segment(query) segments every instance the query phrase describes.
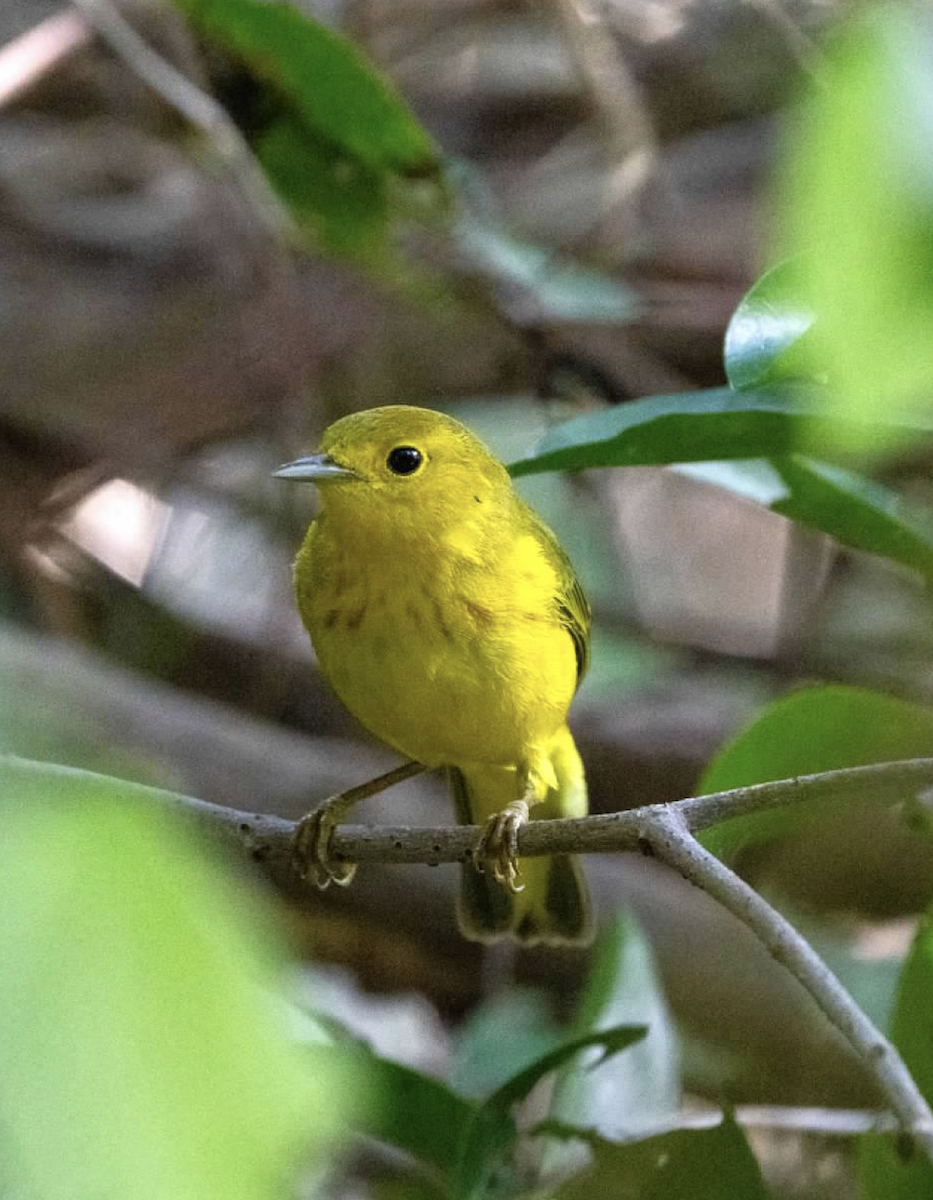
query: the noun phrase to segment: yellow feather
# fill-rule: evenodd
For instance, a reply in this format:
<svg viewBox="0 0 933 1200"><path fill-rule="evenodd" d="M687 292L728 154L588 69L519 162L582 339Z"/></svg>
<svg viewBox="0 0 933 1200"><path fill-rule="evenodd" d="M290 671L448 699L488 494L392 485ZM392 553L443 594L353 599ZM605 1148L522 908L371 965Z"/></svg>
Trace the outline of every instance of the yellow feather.
<svg viewBox="0 0 933 1200"><path fill-rule="evenodd" d="M463 425L441 414L402 405L350 415L328 429L320 447L334 474L321 478L321 509L298 554L295 571L298 605L324 672L347 707L370 731L407 757L431 767L453 767L460 819L481 822L532 791L532 818L584 814L587 795L582 767L565 721L567 712L588 657L589 610L571 567L551 532L517 495L505 469ZM580 941L590 936L588 904L579 871L565 857L552 871L550 860L520 865L527 884L521 896L486 895L492 879L472 880L472 902L461 905L461 921L469 937L513 936L528 941ZM400 448L402 474L391 465Z"/></svg>

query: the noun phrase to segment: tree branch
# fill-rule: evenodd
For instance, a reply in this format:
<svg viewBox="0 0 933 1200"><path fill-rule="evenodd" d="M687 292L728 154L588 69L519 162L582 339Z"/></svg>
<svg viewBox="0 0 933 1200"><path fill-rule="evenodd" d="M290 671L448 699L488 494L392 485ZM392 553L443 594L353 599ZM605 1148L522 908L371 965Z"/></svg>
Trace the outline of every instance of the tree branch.
<svg viewBox="0 0 933 1200"><path fill-rule="evenodd" d="M645 838L656 856L718 901L754 932L773 956L801 983L830 1021L849 1042L901 1122L933 1161L933 1114L895 1047L874 1025L808 943L787 920L732 871L702 847L689 830L683 817L671 808L659 805L646 820Z"/></svg>
<svg viewBox="0 0 933 1200"><path fill-rule="evenodd" d="M895 1048L860 1009L802 936L748 885L700 845L694 834L728 819L791 804L812 803L843 798L869 798L883 808L912 799L933 784L933 759L917 759L834 771L736 789L623 812L569 820L532 821L519 832L520 854L529 857L558 852L573 853L643 850L653 854L710 895L742 921L800 983L852 1047L902 1125L933 1161L933 1114ZM470 854L481 832L477 826L429 828L343 826L335 831L332 847L335 858L351 862L434 863L464 861ZM251 816L207 803L178 799L179 807L199 820L218 839L239 844L279 882L295 875L291 861L294 822L268 816Z"/></svg>
<svg viewBox="0 0 933 1200"><path fill-rule="evenodd" d="M919 791L933 786L933 757L844 769L759 784L658 805L581 818L532 821L519 832L520 853L525 858L557 853L603 853L644 849L645 834L654 829L660 812L676 816L689 833L696 833L733 818L802 803L813 805L839 799L869 799L882 808L915 798ZM411 827L343 825L336 829L331 849L338 861L425 864L464 862L476 844L480 830L475 826ZM185 801L217 834L230 836L261 861L275 863L288 858L295 823L271 816L252 816L214 805Z"/></svg>

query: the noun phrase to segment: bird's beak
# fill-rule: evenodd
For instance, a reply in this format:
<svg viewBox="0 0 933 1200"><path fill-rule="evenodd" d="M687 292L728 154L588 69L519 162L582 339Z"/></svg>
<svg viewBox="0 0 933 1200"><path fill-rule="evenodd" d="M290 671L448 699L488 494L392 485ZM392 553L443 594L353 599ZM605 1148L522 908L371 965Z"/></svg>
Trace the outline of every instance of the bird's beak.
<svg viewBox="0 0 933 1200"><path fill-rule="evenodd" d="M279 467L272 473L274 477L299 481L323 481L343 478L348 479L358 478L355 472L338 464L326 454L317 454L304 457Z"/></svg>

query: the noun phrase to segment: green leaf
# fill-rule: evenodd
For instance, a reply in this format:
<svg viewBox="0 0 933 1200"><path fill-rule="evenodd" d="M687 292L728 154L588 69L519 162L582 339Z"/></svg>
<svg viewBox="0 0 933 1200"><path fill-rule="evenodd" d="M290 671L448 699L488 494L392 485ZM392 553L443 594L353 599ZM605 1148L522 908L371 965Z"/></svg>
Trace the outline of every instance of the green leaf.
<svg viewBox="0 0 933 1200"><path fill-rule="evenodd" d="M902 969L893 1021L892 1038L919 1088L928 1102L933 1102L933 911L928 911L916 934L910 953ZM933 1166L925 1155L917 1149L907 1157L898 1152L898 1144L893 1138L874 1135L862 1140L859 1159L859 1200L912 1200L933 1195Z"/></svg>
<svg viewBox="0 0 933 1200"><path fill-rule="evenodd" d="M827 435L828 415L815 391L796 387L738 393L729 388L702 390L679 395L650 397L581 416L550 430L534 456L509 465L514 478L543 471L780 457L791 454L800 444ZM933 434L933 418L914 413L908 419L889 414L878 418L906 435L929 437Z"/></svg>
<svg viewBox="0 0 933 1200"><path fill-rule="evenodd" d="M791 492L789 496L772 504L773 510L831 535L846 546L890 558L916 570L928 580L933 580L933 513L910 510L899 495L882 485L839 467L794 455L773 463Z"/></svg>
<svg viewBox="0 0 933 1200"><path fill-rule="evenodd" d="M385 175L362 162L349 159L331 144L309 132L294 115L284 115L255 136L255 152L274 187L302 224L310 228L323 247L337 254L362 257L372 256L379 250L386 235L390 216Z"/></svg>
<svg viewBox="0 0 933 1200"><path fill-rule="evenodd" d="M727 1114L720 1125L708 1130L680 1130L635 1142L616 1144L589 1134L583 1135L593 1154L592 1166L575 1176L551 1193L555 1200L767 1200L769 1196L756 1161L742 1132ZM569 1137L580 1136L580 1132L569 1129L564 1132ZM549 1127L546 1132L557 1133L557 1129Z"/></svg>
<svg viewBox="0 0 933 1200"><path fill-rule="evenodd" d="M302 14L289 4L262 0L174 0L204 36L244 62L256 77L272 87L303 125L352 158L374 170L424 175L435 170L439 162L434 144L394 90L350 41Z"/></svg>
<svg viewBox="0 0 933 1200"><path fill-rule="evenodd" d="M592 1046L600 1046L603 1052L596 1063L605 1061L641 1039L647 1032L647 1027L626 1025L589 1034L569 1040L544 1055L512 1077L488 1097L477 1109L473 1119L467 1128L456 1173L455 1195L463 1200L471 1200L484 1194L489 1178L515 1139L515 1127L511 1115L511 1108L526 1098L536 1083L580 1051Z"/></svg>
<svg viewBox="0 0 933 1200"><path fill-rule="evenodd" d="M774 702L716 756L699 783L701 795L778 779L898 759L933 755L933 710L865 689L837 686L803 688ZM798 805L731 819L701 835L702 844L718 855L728 857L747 844L765 840L801 827L804 822L847 809L846 800L809 805Z"/></svg>
<svg viewBox="0 0 933 1200"><path fill-rule="evenodd" d="M323 1068L311 1075L290 1035L283 986L287 962L259 891L227 876L152 799L159 793L85 773L0 757L4 867L0 880L0 1155L10 1193L56 1199L131 1195L137 1200L272 1200L293 1189L299 1169L352 1103L337 1074Z"/></svg>
<svg viewBox="0 0 933 1200"><path fill-rule="evenodd" d="M365 1080L369 1101L362 1111L355 1113L354 1128L411 1156L448 1179L460 1153L465 1134L479 1107L462 1097L444 1083L407 1066L379 1057L360 1044L312 1047L314 1060L321 1063L326 1072L334 1062L340 1068Z"/></svg>
<svg viewBox="0 0 933 1200"><path fill-rule="evenodd" d="M463 218L456 225L455 232L465 268L488 279L502 295L502 302L516 320L532 322L545 320L566 322L617 323L634 320L642 309L633 292L626 285L606 274L562 259L551 250L517 238L503 229Z"/></svg>
<svg viewBox="0 0 933 1200"><path fill-rule="evenodd" d="M439 212L447 201L438 152L430 138L396 92L350 41L310 19L289 4L265 0L174 0L201 35L238 61L257 83L260 100L244 122L252 148L270 180L300 228L309 234L319 248L382 268L381 255L386 249L390 218L408 208L425 216Z"/></svg>
<svg viewBox="0 0 933 1200"><path fill-rule="evenodd" d="M850 548L887 557L919 572L925 579L933 579L933 513L909 508L896 492L846 469L795 455L765 462L761 460L738 460L682 466L682 473L725 488L764 505L797 522L827 533Z"/></svg>
<svg viewBox="0 0 933 1200"><path fill-rule="evenodd" d="M630 1022L644 1022L649 1033L627 1053L592 1067L595 1051L587 1051L561 1068L550 1110L553 1120L587 1126L608 1137L628 1137L672 1122L681 1104L679 1042L661 991L651 948L634 916L620 911L602 935L595 952L595 959L573 1030L579 1035Z"/></svg>
<svg viewBox="0 0 933 1200"><path fill-rule="evenodd" d="M814 436L814 430L825 425L825 411L814 404L812 393L797 387L745 393L722 388L666 397L653 397L584 415L549 431L535 456L510 465L510 473L517 477L544 471L600 467L699 463L687 473L725 486L771 507L774 511L829 534L849 547L893 558L933 580L933 515L925 510L911 511L895 492L845 469L792 453L793 447ZM914 435L929 437L933 426L915 422Z"/></svg>
<svg viewBox="0 0 933 1200"><path fill-rule="evenodd" d="M588 1047L599 1047L602 1051L589 1069L609 1060L615 1055L644 1038L648 1031L646 1025L632 1025L628 1024L588 1033L572 1039L555 1048L515 1075L491 1095L483 1105L487 1112L506 1111L524 1099L539 1080L562 1065L569 1058Z"/></svg>
<svg viewBox="0 0 933 1200"><path fill-rule="evenodd" d="M797 258L776 265L761 276L739 304L726 330L724 349L724 365L729 383L735 390L750 390L795 381L814 381L811 342L815 314L802 300L799 275L800 263Z"/></svg>
<svg viewBox="0 0 933 1200"><path fill-rule="evenodd" d="M513 1075L561 1043L565 1035L551 1014L547 997L542 993L523 988L511 988L492 996L471 1012L460 1029L450 1076L452 1085L463 1095L485 1096L503 1084Z"/></svg>
<svg viewBox="0 0 933 1200"><path fill-rule="evenodd" d="M834 444L869 452L904 437L905 431L885 424L885 414L894 407L928 416L933 385L933 137L931 23L928 11L889 3L860 9L829 51L829 65L821 77L821 87L806 106L791 145L781 201L791 252L800 253L802 308L818 314L812 338L813 369L828 378L834 411L842 420L827 432ZM850 421L852 415L879 425L874 430ZM812 443L815 452L825 457L825 442Z"/></svg>

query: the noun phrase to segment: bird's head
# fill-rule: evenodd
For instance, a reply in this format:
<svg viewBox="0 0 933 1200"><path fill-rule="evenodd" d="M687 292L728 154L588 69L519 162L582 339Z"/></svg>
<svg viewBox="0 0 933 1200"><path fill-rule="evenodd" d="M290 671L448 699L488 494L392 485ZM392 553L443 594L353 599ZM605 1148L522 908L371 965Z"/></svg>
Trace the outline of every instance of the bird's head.
<svg viewBox="0 0 933 1200"><path fill-rule="evenodd" d="M445 414L411 406L386 406L352 414L331 425L322 438L320 452L285 465L274 472L277 478L314 482L321 487L323 509L353 512L359 516L416 511L427 517L430 513L453 519L457 513L488 501L512 487L505 468L465 426Z"/></svg>

